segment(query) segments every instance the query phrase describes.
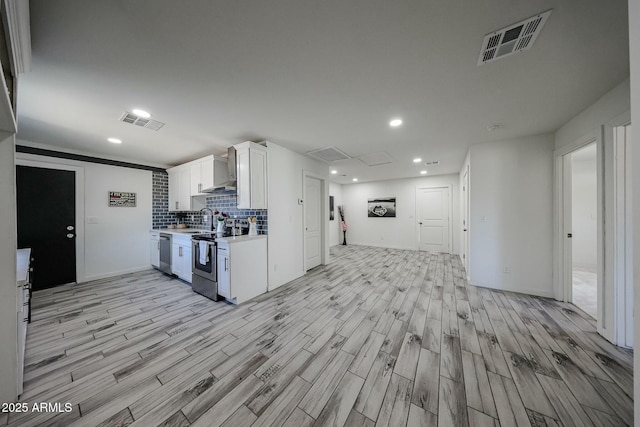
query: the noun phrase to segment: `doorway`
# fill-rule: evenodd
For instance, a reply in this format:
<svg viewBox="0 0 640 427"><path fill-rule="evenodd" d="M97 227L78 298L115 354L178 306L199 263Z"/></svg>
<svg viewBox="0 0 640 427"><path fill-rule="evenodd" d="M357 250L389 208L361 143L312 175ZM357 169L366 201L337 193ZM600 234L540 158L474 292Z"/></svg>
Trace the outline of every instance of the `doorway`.
<svg viewBox="0 0 640 427"><path fill-rule="evenodd" d="M469 222L470 212L469 175L469 165L467 165L463 176L462 191L462 213L463 251L462 255L466 278L469 279L469 266L470 230Z"/></svg>
<svg viewBox="0 0 640 427"><path fill-rule="evenodd" d="M597 319L598 293L598 249L597 156L596 143L591 143L566 155L570 158L571 182L571 202L567 209L571 211L570 225L571 243L571 302L595 319Z"/></svg>
<svg viewBox="0 0 640 427"><path fill-rule="evenodd" d="M19 248L31 248L33 261L33 290L40 290L64 284L76 282L76 202L75 171L52 169L17 165L16 170L17 210L17 236Z"/></svg>
<svg viewBox="0 0 640 427"><path fill-rule="evenodd" d="M322 264L323 240L323 202L323 181L319 178L304 174L304 194L303 198L304 216L304 269L307 271Z"/></svg>
<svg viewBox="0 0 640 427"><path fill-rule="evenodd" d="M451 204L450 187L437 187L435 188L417 188L416 192L416 206L418 222L418 248L422 251L427 251L449 253L452 245L452 241L450 221Z"/></svg>

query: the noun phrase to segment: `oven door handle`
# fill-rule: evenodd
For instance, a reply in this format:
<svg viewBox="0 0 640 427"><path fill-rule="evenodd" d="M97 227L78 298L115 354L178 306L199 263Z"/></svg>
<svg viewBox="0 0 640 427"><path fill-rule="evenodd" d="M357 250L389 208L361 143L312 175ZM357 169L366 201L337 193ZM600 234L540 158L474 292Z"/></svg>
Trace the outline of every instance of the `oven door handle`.
<svg viewBox="0 0 640 427"><path fill-rule="evenodd" d="M212 246L217 246L217 243L215 242L206 241L207 245ZM201 240L192 240L196 246L198 245Z"/></svg>

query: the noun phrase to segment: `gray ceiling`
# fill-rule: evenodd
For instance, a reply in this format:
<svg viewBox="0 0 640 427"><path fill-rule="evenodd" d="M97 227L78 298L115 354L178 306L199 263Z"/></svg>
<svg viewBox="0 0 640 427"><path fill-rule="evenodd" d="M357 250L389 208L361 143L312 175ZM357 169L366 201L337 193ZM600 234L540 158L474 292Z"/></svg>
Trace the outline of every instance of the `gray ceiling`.
<svg viewBox="0 0 640 427"><path fill-rule="evenodd" d="M485 141L552 132L629 76L627 1L578 0L544 1L515 0L453 1L326 0L228 1L198 0L31 0L32 71L21 78L19 90L18 119L20 139L82 152L152 164L174 165L210 153L222 154L229 145L248 140L267 139L301 153L333 145L353 157L386 150L394 160L390 165L369 167L354 159L333 165L346 176L335 180L349 183L354 175L362 181L416 176L422 167L411 162L416 155L426 160L440 160L440 165L427 168L430 174L458 172L469 145ZM527 51L480 67L476 66L483 35L552 8L553 12L535 45ZM167 124L158 132L118 122L122 112L138 107L150 111L155 119ZM392 117L403 117L403 126L391 129L387 124ZM121 146L106 142L107 136L123 139ZM500 128L490 133L487 126L500 122Z"/></svg>

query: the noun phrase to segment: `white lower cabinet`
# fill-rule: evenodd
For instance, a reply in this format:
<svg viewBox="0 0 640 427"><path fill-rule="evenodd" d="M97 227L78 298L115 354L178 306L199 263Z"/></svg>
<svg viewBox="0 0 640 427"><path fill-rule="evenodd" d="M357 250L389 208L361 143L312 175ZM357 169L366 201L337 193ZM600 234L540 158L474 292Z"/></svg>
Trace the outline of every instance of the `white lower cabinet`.
<svg viewBox="0 0 640 427"><path fill-rule="evenodd" d="M171 267L172 273L176 275L181 279L189 283L192 283L192 253L190 237L181 238L175 235L174 234L172 242L172 252Z"/></svg>
<svg viewBox="0 0 640 427"><path fill-rule="evenodd" d="M154 267L159 268L160 264L160 247L159 232L150 232L150 253L151 265Z"/></svg>
<svg viewBox="0 0 640 427"><path fill-rule="evenodd" d="M218 240L217 255L217 266L218 294L224 297L230 302L238 304L267 292L267 239L265 235L257 238L250 239L243 237L236 240L232 238Z"/></svg>
<svg viewBox="0 0 640 427"><path fill-rule="evenodd" d="M218 270L217 274L218 284L218 294L226 298L231 298L230 285L230 273L229 269L230 265L229 260L229 252L228 243L224 242L220 242L218 246L217 253L217 266Z"/></svg>

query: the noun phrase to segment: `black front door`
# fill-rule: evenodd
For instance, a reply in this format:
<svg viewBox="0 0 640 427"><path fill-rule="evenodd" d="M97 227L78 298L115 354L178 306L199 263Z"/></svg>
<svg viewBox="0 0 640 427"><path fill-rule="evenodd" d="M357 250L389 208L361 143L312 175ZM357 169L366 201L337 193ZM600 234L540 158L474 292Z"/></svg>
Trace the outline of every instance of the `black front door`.
<svg viewBox="0 0 640 427"><path fill-rule="evenodd" d="M17 201L17 228L18 248L32 248L33 289L38 290L76 281L75 214L75 172L70 171L21 166L16 166Z"/></svg>

